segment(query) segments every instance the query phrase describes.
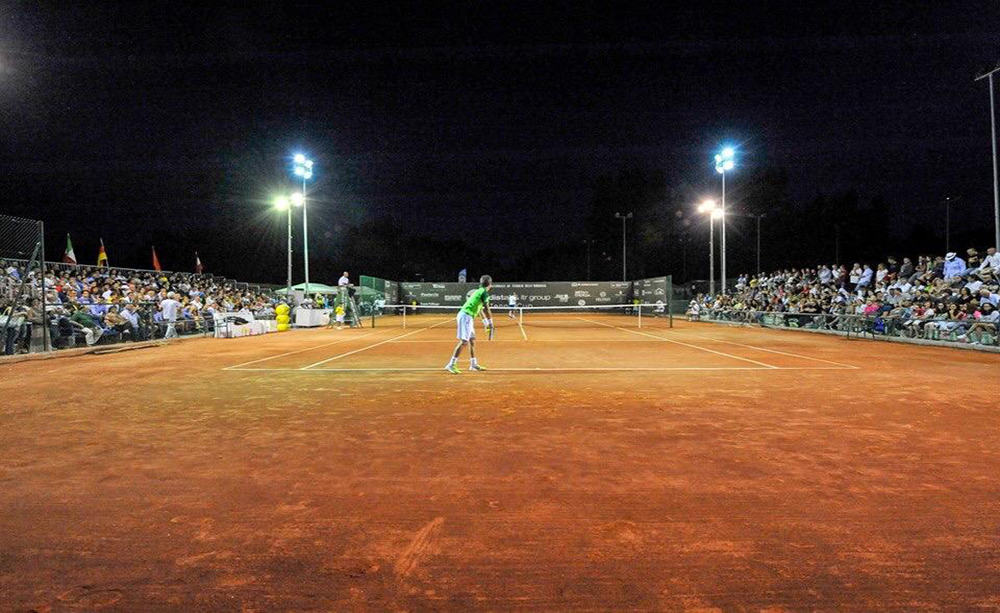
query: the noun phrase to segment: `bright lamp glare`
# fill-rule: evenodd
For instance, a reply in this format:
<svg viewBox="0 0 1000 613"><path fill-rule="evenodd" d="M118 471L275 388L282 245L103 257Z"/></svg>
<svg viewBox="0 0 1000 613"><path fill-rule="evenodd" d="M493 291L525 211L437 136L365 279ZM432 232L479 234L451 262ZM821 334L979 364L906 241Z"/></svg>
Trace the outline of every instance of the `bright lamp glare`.
<svg viewBox="0 0 1000 613"><path fill-rule="evenodd" d="M303 195L298 192L291 194L291 203L295 206L302 206L304 201Z"/></svg>
<svg viewBox="0 0 1000 613"><path fill-rule="evenodd" d="M724 214L721 208L717 208L711 211L711 218L714 219L720 219L722 218Z"/></svg>
<svg viewBox="0 0 1000 613"><path fill-rule="evenodd" d="M722 150L722 157L728 159L732 159L734 156L734 149L731 147L727 147Z"/></svg>
<svg viewBox="0 0 1000 613"><path fill-rule="evenodd" d="M302 154L296 154L293 159L296 164L301 164L305 163L306 159L304 155Z"/></svg>
<svg viewBox="0 0 1000 613"><path fill-rule="evenodd" d="M726 170L730 170L734 167L734 163L733 160L726 160L723 164L723 169Z"/></svg>
<svg viewBox="0 0 1000 613"><path fill-rule="evenodd" d="M305 169L300 166L296 166L294 169L294 174L297 176L303 176L305 173Z"/></svg>
<svg viewBox="0 0 1000 613"><path fill-rule="evenodd" d="M290 205L289 199L283 196L279 196L274 199L274 206L279 210L283 211L288 209Z"/></svg>
<svg viewBox="0 0 1000 613"><path fill-rule="evenodd" d="M308 180L312 178L313 174L311 171L307 171L302 174L303 178Z"/></svg>
<svg viewBox="0 0 1000 613"><path fill-rule="evenodd" d="M311 170L313 166L313 162L310 160L306 160L305 159L304 164L306 168Z"/></svg>
<svg viewBox="0 0 1000 613"><path fill-rule="evenodd" d="M715 200L706 200L698 206L698 212L703 213L709 212L715 209L716 205Z"/></svg>

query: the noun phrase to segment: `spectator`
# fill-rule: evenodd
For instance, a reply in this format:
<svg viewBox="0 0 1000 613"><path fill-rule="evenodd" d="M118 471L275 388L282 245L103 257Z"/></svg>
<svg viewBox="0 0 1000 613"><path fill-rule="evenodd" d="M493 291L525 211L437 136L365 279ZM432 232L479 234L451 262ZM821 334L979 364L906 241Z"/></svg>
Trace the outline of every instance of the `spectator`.
<svg viewBox="0 0 1000 613"><path fill-rule="evenodd" d="M965 273L966 267L965 261L954 252L948 252L945 257L945 261L943 271L943 278L947 280L959 278Z"/></svg>
<svg viewBox="0 0 1000 613"><path fill-rule="evenodd" d="M73 311L69 319L75 326L82 331L85 337L85 341L88 346L96 344L100 339L104 331L97 323L86 309L80 303L72 303L71 307Z"/></svg>
<svg viewBox="0 0 1000 613"><path fill-rule="evenodd" d="M991 247L987 249L987 256L983 258L979 268L978 273L980 276L988 272L995 276L1000 275L1000 253L998 253L996 247Z"/></svg>
<svg viewBox="0 0 1000 613"><path fill-rule="evenodd" d="M914 267L912 262L910 258L904 256L903 262L900 268L899 273L899 278L908 280L913 275L914 271Z"/></svg>
<svg viewBox="0 0 1000 613"><path fill-rule="evenodd" d="M166 330L164 334L164 338L173 338L178 336L176 329L176 324L178 315L181 308L181 303L175 299L175 295L172 291L166 293L166 298L160 302L159 306L162 319L166 324Z"/></svg>

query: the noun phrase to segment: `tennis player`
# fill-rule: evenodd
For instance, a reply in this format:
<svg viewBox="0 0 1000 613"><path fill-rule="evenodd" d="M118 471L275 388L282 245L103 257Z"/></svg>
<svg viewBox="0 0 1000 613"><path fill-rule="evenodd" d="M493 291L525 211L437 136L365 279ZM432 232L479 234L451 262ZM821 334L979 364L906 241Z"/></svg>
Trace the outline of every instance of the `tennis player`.
<svg viewBox="0 0 1000 613"><path fill-rule="evenodd" d="M508 316L512 319L516 319L515 313L517 306L517 300L518 298L516 293L511 293L508 297L508 306L510 310L508 312Z"/></svg>
<svg viewBox="0 0 1000 613"><path fill-rule="evenodd" d="M492 285L492 278L488 275L483 275L480 280L480 287L470 295L456 317L458 341L446 369L450 373L457 374L461 372L456 365L463 346L468 342L470 354L470 370L477 371L485 371L486 369L478 364L475 353L475 319L485 310L484 323L488 330L493 324L489 303L490 298L489 291Z"/></svg>

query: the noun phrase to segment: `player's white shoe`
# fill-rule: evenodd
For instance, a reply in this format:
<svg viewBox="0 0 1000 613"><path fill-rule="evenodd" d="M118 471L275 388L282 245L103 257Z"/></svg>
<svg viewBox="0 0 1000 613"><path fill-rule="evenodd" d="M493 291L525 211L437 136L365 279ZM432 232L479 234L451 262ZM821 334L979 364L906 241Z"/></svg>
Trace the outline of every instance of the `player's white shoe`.
<svg viewBox="0 0 1000 613"><path fill-rule="evenodd" d="M480 365L476 364L477 365L470 365L469 370L472 371L484 371L488 370L484 367Z"/></svg>

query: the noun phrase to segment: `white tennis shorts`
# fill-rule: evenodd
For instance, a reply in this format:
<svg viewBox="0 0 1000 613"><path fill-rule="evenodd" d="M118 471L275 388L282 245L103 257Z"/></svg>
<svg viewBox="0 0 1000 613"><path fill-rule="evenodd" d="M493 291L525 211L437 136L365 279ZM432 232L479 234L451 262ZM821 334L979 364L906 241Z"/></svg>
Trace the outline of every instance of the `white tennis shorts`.
<svg viewBox="0 0 1000 613"><path fill-rule="evenodd" d="M473 317L463 311L460 310L456 318L457 326L457 338L464 341L468 341L475 338L475 334L474 325L475 321Z"/></svg>

